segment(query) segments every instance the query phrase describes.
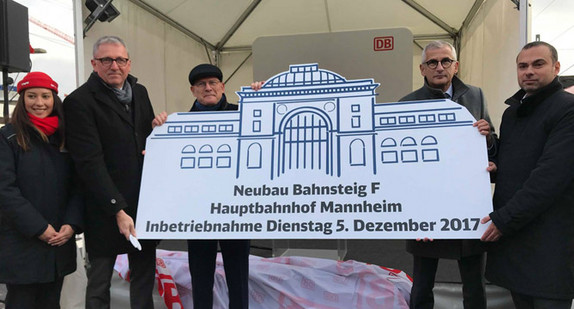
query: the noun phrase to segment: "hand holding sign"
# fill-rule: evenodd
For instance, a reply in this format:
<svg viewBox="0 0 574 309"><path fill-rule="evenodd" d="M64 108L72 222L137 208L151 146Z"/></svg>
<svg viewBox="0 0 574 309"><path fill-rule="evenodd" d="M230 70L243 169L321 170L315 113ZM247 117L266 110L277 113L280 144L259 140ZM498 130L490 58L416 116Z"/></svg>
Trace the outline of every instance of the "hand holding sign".
<svg viewBox="0 0 574 309"><path fill-rule="evenodd" d="M237 94L241 97L239 111L171 114L162 126L156 127L148 139L138 212L138 234L140 238L179 239L331 238L336 239L366 238L413 239L424 237L435 239L454 238L480 238L486 226L479 223L481 218L492 210L489 175L485 168L488 164L484 136L479 133L481 122L474 119L465 108L449 100L442 100L375 104L377 84L370 79L348 81L338 74L308 64L296 66L269 79L257 92L246 86Z"/></svg>

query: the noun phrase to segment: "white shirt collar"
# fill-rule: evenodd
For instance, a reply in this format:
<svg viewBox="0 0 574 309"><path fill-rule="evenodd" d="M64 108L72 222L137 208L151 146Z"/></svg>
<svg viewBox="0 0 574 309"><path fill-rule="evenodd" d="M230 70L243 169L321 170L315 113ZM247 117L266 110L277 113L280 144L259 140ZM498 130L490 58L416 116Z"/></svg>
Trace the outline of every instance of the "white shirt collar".
<svg viewBox="0 0 574 309"><path fill-rule="evenodd" d="M449 95L451 99L453 96L453 87L452 82L449 87L445 93Z"/></svg>

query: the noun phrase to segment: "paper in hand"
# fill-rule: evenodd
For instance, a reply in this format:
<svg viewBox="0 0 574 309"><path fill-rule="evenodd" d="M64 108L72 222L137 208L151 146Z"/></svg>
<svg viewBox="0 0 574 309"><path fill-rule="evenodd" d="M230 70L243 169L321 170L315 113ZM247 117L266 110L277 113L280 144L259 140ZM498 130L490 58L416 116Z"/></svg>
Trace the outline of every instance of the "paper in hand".
<svg viewBox="0 0 574 309"><path fill-rule="evenodd" d="M140 251L142 250L141 244L140 243L137 238L130 234L129 239L131 243L134 247Z"/></svg>

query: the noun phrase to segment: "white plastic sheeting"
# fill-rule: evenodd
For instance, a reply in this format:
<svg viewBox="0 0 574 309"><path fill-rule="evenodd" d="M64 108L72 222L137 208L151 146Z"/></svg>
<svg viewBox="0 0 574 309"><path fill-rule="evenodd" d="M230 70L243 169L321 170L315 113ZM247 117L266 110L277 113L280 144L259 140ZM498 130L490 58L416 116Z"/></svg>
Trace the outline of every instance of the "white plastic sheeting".
<svg viewBox="0 0 574 309"><path fill-rule="evenodd" d="M403 271L352 261L336 261L316 258L294 257L262 258L250 255L249 296L250 308L255 309L284 308L316 308L325 309L348 308L392 308L396 309L407 308L412 281ZM168 308L192 308L191 279L188 265L187 252L158 250L156 271L158 276L158 288ZM227 308L228 298L222 258L218 253L216 265L214 292L214 309ZM114 269L124 278L129 278L127 259L127 255L119 255Z"/></svg>

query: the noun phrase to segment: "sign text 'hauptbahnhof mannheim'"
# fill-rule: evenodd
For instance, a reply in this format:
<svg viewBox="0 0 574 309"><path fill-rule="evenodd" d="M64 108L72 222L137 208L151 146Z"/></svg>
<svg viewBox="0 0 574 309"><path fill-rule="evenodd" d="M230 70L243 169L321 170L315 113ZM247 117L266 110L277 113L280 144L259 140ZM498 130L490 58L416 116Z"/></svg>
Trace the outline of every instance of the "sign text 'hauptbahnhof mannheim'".
<svg viewBox="0 0 574 309"><path fill-rule="evenodd" d="M376 103L378 84L371 79L349 80L331 71L320 69L317 64L290 65L289 71L274 75L258 92L244 86L238 93L239 111L184 113L171 114L164 125L154 129L147 142L139 210L137 217L137 233L140 238L164 239L317 238L349 239L358 238L479 238L485 228L478 221L492 210L485 140L472 125L475 121L465 108L449 100L384 103Z"/></svg>

